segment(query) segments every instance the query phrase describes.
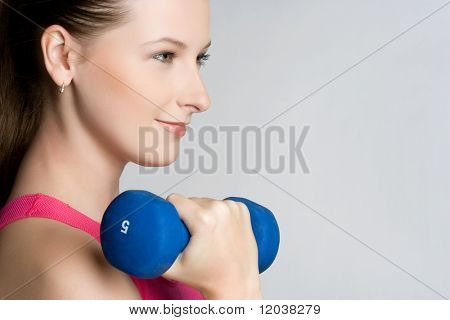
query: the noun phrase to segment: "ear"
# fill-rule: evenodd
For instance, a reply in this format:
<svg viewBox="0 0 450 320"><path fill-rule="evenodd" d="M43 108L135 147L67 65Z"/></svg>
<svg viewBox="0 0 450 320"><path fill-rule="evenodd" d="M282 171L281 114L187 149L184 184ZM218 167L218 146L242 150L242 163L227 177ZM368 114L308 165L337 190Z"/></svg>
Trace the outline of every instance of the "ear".
<svg viewBox="0 0 450 320"><path fill-rule="evenodd" d="M65 29L58 25L52 25L45 30L41 38L41 47L46 68L50 76L58 87L64 83L66 87L71 83L74 75L74 59L71 59L73 55L76 56L79 51L77 50L79 46Z"/></svg>

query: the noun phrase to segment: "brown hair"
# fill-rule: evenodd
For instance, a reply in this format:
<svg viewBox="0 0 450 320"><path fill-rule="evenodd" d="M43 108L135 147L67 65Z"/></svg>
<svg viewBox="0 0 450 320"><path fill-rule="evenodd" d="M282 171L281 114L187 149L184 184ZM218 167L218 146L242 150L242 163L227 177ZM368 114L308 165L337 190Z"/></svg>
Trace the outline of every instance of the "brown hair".
<svg viewBox="0 0 450 320"><path fill-rule="evenodd" d="M86 41L123 22L128 13L122 4L123 0L48 0L44 1L32 0L1 0L0 5L0 207L4 205L10 193L20 164L40 124L44 103L47 98L44 93L50 83L49 76L44 67L43 57L40 47L40 40L45 29L54 24L62 26L73 36L81 41Z"/></svg>

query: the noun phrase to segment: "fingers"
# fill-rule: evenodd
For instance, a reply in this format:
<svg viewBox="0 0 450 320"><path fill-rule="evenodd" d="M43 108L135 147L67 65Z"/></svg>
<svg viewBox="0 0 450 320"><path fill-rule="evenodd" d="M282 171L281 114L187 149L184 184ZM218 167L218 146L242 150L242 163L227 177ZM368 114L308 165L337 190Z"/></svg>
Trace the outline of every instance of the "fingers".
<svg viewBox="0 0 450 320"><path fill-rule="evenodd" d="M248 207L243 203L238 201L228 200L219 200L208 198L189 197L192 200L207 210L205 212L213 211L220 217L229 214L243 221L247 225L251 227L251 223L250 214Z"/></svg>
<svg viewBox="0 0 450 320"><path fill-rule="evenodd" d="M198 213L199 209L201 209L200 205L194 201L188 198L186 198L176 193L172 193L165 199L172 203L175 207L180 217L186 225L192 235L196 228L196 220Z"/></svg>
<svg viewBox="0 0 450 320"><path fill-rule="evenodd" d="M218 201L217 200L209 198L199 197L190 197L188 198L195 202L201 207L206 208L210 207L210 206L214 201Z"/></svg>
<svg viewBox="0 0 450 320"><path fill-rule="evenodd" d="M236 213L236 214L240 213L246 215L250 215L247 207L244 203L236 201L230 200L218 200L209 198L199 197L189 197L189 199L193 200L199 205L207 209L211 208L215 209L219 211L223 211L227 210L229 212Z"/></svg>

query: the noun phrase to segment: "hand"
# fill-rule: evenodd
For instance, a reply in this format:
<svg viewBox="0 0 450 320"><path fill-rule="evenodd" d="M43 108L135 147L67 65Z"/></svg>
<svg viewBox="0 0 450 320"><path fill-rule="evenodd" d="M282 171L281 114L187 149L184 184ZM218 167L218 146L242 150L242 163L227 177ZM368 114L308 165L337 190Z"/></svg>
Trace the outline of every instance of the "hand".
<svg viewBox="0 0 450 320"><path fill-rule="evenodd" d="M249 211L243 203L227 200L218 200L206 198L186 198L177 194L171 194L167 198L176 208L181 218L186 225L191 235L190 241L185 249L177 258L175 262L163 276L167 278L185 283L199 290L203 295L205 299L261 299L259 279L257 244L252 230Z"/></svg>

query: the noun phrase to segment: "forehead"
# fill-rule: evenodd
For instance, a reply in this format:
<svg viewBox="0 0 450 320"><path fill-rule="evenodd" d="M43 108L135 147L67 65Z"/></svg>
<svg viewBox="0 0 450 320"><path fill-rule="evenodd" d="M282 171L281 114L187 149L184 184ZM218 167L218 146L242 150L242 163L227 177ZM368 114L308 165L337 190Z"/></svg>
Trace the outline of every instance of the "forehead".
<svg viewBox="0 0 450 320"><path fill-rule="evenodd" d="M131 32L136 40L142 42L162 37L172 37L188 44L196 45L199 44L204 45L209 38L210 29L210 19L209 4L208 0L136 0L131 2L131 13L133 17L125 27Z"/></svg>

